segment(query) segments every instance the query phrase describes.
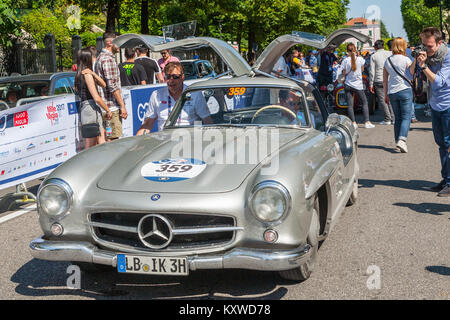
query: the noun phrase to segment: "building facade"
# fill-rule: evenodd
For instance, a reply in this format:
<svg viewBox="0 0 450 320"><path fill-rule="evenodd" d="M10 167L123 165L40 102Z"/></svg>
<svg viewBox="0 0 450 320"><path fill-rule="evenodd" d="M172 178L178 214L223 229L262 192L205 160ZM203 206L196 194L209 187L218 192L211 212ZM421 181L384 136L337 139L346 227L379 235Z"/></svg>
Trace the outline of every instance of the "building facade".
<svg viewBox="0 0 450 320"><path fill-rule="evenodd" d="M370 51L370 52L374 51L373 45L377 40L381 39L381 26L379 21L375 20L370 20L361 17L357 18L354 18L348 21L345 26L370 37L369 41L365 43L360 43L357 39L353 38L346 41L355 44L358 49L364 51Z"/></svg>

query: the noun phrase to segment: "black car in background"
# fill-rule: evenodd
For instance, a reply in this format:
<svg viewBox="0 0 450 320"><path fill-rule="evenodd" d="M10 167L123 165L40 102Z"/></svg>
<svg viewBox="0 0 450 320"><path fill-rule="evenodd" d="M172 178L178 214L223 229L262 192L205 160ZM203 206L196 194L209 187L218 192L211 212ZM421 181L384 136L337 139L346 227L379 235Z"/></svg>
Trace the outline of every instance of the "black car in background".
<svg viewBox="0 0 450 320"><path fill-rule="evenodd" d="M64 94L74 94L74 83L76 72L58 72L56 73L38 74L13 76L0 78L0 111L20 105L37 101L45 97L50 96Z"/></svg>

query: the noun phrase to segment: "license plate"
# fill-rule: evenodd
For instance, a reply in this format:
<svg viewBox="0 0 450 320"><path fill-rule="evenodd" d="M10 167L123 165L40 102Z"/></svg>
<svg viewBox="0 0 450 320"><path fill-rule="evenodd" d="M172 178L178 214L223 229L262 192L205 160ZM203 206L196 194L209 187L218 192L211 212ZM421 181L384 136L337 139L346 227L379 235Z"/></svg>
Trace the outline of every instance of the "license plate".
<svg viewBox="0 0 450 320"><path fill-rule="evenodd" d="M117 269L119 273L133 273L138 274L161 275L183 275L187 276L189 272L189 268L187 258L183 257L163 257L141 256L119 254L117 257Z"/></svg>

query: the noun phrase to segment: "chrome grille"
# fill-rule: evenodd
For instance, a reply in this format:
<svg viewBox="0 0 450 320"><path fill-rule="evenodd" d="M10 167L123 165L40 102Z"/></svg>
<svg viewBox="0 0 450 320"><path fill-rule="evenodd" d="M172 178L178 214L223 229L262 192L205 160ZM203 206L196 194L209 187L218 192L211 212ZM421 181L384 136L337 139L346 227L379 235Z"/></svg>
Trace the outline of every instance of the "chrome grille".
<svg viewBox="0 0 450 320"><path fill-rule="evenodd" d="M163 250L177 250L207 248L226 244L230 242L234 239L235 232L242 229L235 226L235 219L232 217L213 215L197 214L179 214L165 213L163 214L157 213L170 221L173 227L173 238L170 244ZM92 228L94 234L98 239L113 244L125 246L135 249L150 251L155 251L146 247L139 238L138 233L138 225L140 220L150 213L116 212L91 213L89 224Z"/></svg>

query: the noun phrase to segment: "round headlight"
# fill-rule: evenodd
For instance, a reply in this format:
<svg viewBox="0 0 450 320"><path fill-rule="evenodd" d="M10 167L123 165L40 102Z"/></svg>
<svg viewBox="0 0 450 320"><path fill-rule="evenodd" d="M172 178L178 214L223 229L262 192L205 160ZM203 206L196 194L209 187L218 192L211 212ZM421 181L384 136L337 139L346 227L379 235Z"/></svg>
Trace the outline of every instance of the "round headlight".
<svg viewBox="0 0 450 320"><path fill-rule="evenodd" d="M286 188L277 182L271 181L267 181L259 184L255 187L250 200L250 207L253 214L260 220L266 222L274 222L282 219L290 208L290 196Z"/></svg>
<svg viewBox="0 0 450 320"><path fill-rule="evenodd" d="M38 204L41 212L49 216L59 216L65 214L69 209L71 205L72 199L72 191L69 185L63 181L58 179L51 179L39 190L38 199Z"/></svg>

